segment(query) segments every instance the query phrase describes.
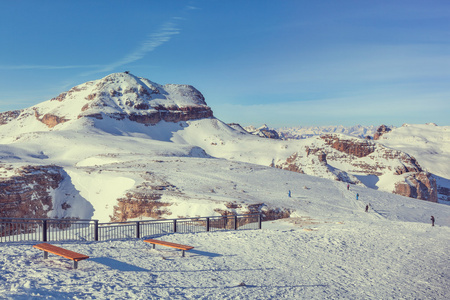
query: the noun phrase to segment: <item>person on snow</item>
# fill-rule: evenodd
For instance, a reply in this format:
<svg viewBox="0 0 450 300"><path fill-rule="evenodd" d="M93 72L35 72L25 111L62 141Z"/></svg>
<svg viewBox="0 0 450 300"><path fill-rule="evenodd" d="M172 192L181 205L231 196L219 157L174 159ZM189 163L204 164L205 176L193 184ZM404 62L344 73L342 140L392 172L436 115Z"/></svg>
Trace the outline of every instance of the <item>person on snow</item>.
<svg viewBox="0 0 450 300"><path fill-rule="evenodd" d="M347 184L347 190L349 190L349 184Z"/></svg>
<svg viewBox="0 0 450 300"><path fill-rule="evenodd" d="M365 212L368 212L369 206L370 205L366 205L365 210Z"/></svg>
<svg viewBox="0 0 450 300"><path fill-rule="evenodd" d="M289 189L288 194L288 196L291 197L291 191Z"/></svg>
<svg viewBox="0 0 450 300"><path fill-rule="evenodd" d="M359 196L358 192L356 195L356 200L358 200Z"/></svg>
<svg viewBox="0 0 450 300"><path fill-rule="evenodd" d="M431 216L431 220L432 226L434 226L435 220L434 216Z"/></svg>

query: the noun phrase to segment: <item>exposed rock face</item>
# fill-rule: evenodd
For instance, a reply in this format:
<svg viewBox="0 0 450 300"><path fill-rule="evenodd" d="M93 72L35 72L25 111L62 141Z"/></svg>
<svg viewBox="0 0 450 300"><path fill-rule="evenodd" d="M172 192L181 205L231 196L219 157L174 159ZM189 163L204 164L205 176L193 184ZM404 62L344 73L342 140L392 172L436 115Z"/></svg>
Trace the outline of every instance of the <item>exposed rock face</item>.
<svg viewBox="0 0 450 300"><path fill-rule="evenodd" d="M48 218L48 212L53 209L53 203L51 193L52 190L57 189L63 178L60 167L52 166L25 166L16 170L16 175L6 178L0 178L0 217L27 218Z"/></svg>
<svg viewBox="0 0 450 300"><path fill-rule="evenodd" d="M321 137L327 145L329 145L333 148L341 152L358 157L364 157L374 152L375 150L375 145L369 141L365 140L364 141L360 141L352 139L344 140L340 139L336 136L330 135L326 135Z"/></svg>
<svg viewBox="0 0 450 300"><path fill-rule="evenodd" d="M426 200L433 202L437 202L438 198L437 193L436 180L429 173L425 172L420 172L416 173L413 173L405 177L404 182L400 182L396 183L393 193L408 197Z"/></svg>
<svg viewBox="0 0 450 300"><path fill-rule="evenodd" d="M62 118L55 115L50 114L46 114L41 117L36 110L35 113L36 119L48 126L50 128L52 128L61 123L68 121L68 120L63 117Z"/></svg>
<svg viewBox="0 0 450 300"><path fill-rule="evenodd" d="M189 120L206 118L213 117L213 111L208 107L168 107L166 108L156 107L157 112L145 114L131 114L128 118L132 121L144 124L148 124L152 125L157 123L161 121L172 122L188 121Z"/></svg>
<svg viewBox="0 0 450 300"><path fill-rule="evenodd" d="M0 125L6 124L12 120L16 119L21 114L22 110L13 110L15 111L11 111L0 113Z"/></svg>
<svg viewBox="0 0 450 300"><path fill-rule="evenodd" d="M376 140L380 139L381 136L386 133L391 131L392 130L385 125L381 125L377 130L375 134L374 135L374 140Z"/></svg>
<svg viewBox="0 0 450 300"><path fill-rule="evenodd" d="M135 193L127 193L125 197L117 199L118 203L114 208L113 214L110 218L112 222L123 222L129 219L137 218L142 217L149 217L157 219L162 218L161 215L170 215L170 212L164 207L170 206L170 203L164 203L159 201L161 195L157 194Z"/></svg>
<svg viewBox="0 0 450 300"><path fill-rule="evenodd" d="M261 133L264 137L274 139L278 139L280 138L278 134L275 130L265 129L260 130Z"/></svg>

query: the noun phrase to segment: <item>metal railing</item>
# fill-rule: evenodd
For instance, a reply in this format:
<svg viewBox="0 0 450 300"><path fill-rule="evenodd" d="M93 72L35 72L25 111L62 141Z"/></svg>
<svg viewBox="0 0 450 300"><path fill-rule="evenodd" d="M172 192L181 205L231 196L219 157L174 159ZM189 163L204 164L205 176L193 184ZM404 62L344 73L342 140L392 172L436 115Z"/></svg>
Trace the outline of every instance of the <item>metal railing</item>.
<svg viewBox="0 0 450 300"><path fill-rule="evenodd" d="M94 220L72 219L37 219L15 218L0 218L0 242L19 241L50 241L73 240L92 240L95 236L95 228L98 221Z"/></svg>
<svg viewBox="0 0 450 300"><path fill-rule="evenodd" d="M123 222L101 223L97 220L53 219L0 218L0 242L31 241L58 241L73 240L96 241L116 239L137 238L148 237L173 233L189 233L207 231L232 230L261 229L262 223L262 214L250 214L248 215L236 215L171 219L147 220Z"/></svg>

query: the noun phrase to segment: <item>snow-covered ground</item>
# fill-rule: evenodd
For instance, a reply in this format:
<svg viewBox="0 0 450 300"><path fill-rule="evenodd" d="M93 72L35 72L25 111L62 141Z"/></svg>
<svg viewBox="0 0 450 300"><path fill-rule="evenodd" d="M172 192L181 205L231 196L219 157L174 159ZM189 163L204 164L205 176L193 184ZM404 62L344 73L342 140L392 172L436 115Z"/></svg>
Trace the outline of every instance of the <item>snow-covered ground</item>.
<svg viewBox="0 0 450 300"><path fill-rule="evenodd" d="M31 243L10 243L0 244L0 298L5 299L449 299L448 283L450 278L450 260L447 251L450 240L450 227L438 224L434 228L429 224L413 222L390 221L377 216L372 210L367 213L361 212L357 222L350 215L337 221L300 217L284 220L264 222L262 230L233 231L185 234L170 234L159 238L163 240L195 246L183 259L178 251L158 245L154 251L150 245L137 239L99 242L57 242L53 244L88 255L89 259L80 262L77 270L72 269L71 261L51 254L47 260L43 259L42 251L33 248Z"/></svg>

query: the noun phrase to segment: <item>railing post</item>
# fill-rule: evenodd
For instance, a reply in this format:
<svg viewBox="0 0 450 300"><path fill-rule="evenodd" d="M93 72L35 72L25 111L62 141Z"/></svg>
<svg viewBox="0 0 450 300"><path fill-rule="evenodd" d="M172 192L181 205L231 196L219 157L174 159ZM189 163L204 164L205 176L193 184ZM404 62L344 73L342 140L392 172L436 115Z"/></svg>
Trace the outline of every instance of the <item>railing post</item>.
<svg viewBox="0 0 450 300"><path fill-rule="evenodd" d="M237 230L238 228L238 217L236 214L234 217L234 230Z"/></svg>
<svg viewBox="0 0 450 300"><path fill-rule="evenodd" d="M210 232L208 231L210 231L210 219L208 216L206 219L206 231Z"/></svg>
<svg viewBox="0 0 450 300"><path fill-rule="evenodd" d="M176 233L177 231L177 223L175 218L173 221L173 232Z"/></svg>
<svg viewBox="0 0 450 300"><path fill-rule="evenodd" d="M43 220L42 229L42 241L45 242L47 241L47 220Z"/></svg>
<svg viewBox="0 0 450 300"><path fill-rule="evenodd" d="M99 229L98 222L99 222L98 220L94 220L94 240L97 241L99 240Z"/></svg>
<svg viewBox="0 0 450 300"><path fill-rule="evenodd" d="M258 217L258 229L262 229L262 214L259 214Z"/></svg>
<svg viewBox="0 0 450 300"><path fill-rule="evenodd" d="M136 223L136 238L138 238L139 240L140 236L140 223L138 220Z"/></svg>

